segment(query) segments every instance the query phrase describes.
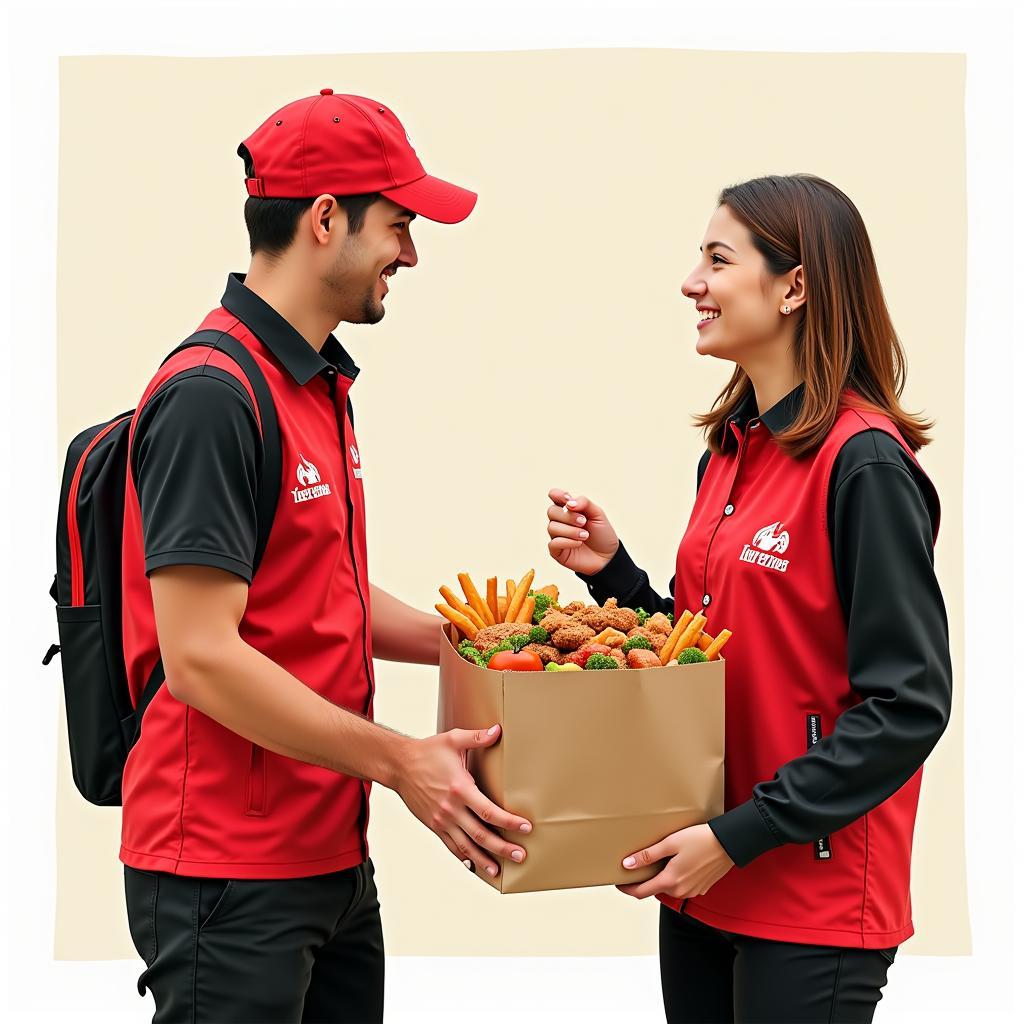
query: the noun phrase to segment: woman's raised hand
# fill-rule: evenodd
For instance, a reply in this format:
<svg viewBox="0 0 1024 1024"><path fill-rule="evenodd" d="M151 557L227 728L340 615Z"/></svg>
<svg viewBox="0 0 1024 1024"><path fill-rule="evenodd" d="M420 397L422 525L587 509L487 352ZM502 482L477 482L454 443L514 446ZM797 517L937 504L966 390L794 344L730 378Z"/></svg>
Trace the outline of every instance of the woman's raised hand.
<svg viewBox="0 0 1024 1024"><path fill-rule="evenodd" d="M552 489L548 495L553 504L547 509L549 542L548 549L552 558L570 570L587 576L594 575L607 565L617 550L619 542L616 532L601 509L585 496L574 496L562 489Z"/></svg>

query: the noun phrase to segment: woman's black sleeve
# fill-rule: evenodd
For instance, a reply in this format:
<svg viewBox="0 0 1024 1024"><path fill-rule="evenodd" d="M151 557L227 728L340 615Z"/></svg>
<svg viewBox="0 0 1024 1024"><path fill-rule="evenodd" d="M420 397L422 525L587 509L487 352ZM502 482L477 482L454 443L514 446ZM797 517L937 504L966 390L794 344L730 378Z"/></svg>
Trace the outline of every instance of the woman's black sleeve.
<svg viewBox="0 0 1024 1024"><path fill-rule="evenodd" d="M772 780L755 784L751 799L708 822L733 862L742 867L767 850L784 843L807 843L844 827L885 801L917 772L942 734L951 714L952 675L945 608L933 566L933 520L939 515L932 488L895 440L879 430L856 435L841 449L830 485L829 518L836 586L848 627L848 672L850 685L862 700L837 717L833 730L804 754L781 766Z"/></svg>

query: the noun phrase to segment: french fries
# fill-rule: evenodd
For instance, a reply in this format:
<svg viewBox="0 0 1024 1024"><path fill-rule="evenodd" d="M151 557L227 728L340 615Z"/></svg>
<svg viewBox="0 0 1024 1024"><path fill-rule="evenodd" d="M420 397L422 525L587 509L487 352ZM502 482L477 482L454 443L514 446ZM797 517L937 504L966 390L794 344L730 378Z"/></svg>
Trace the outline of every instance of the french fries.
<svg viewBox="0 0 1024 1024"><path fill-rule="evenodd" d="M723 629L719 635L714 639L704 652L710 662L719 657L721 650L732 635L731 631L727 629Z"/></svg>
<svg viewBox="0 0 1024 1024"><path fill-rule="evenodd" d="M534 578L535 573L532 568L524 575L516 589L514 594L510 601L506 614L505 622L515 622L525 600Z"/></svg>
<svg viewBox="0 0 1024 1024"><path fill-rule="evenodd" d="M458 578L469 605L479 616L486 625L494 625L494 619L488 607L481 597L468 573L459 573Z"/></svg>
<svg viewBox="0 0 1024 1024"><path fill-rule="evenodd" d="M497 584L497 576L487 578L487 605L493 617L493 621L496 623L504 620L499 618Z"/></svg>
<svg viewBox="0 0 1024 1024"><path fill-rule="evenodd" d="M446 586L439 587L439 592L451 609L458 612L466 617L479 629L483 628L486 624L476 611L459 599L450 588Z"/></svg>
<svg viewBox="0 0 1024 1024"><path fill-rule="evenodd" d="M625 633L612 627L608 627L592 639L591 643L603 644L612 648L617 648L622 646L626 641L627 637Z"/></svg>
<svg viewBox="0 0 1024 1024"><path fill-rule="evenodd" d="M465 615L446 604L438 603L435 606L436 610L446 618L471 640L475 639L478 632L476 625Z"/></svg>
<svg viewBox="0 0 1024 1024"><path fill-rule="evenodd" d="M532 625L535 606L535 598L532 596L527 596L518 615L514 621L517 623L523 623Z"/></svg>
<svg viewBox="0 0 1024 1024"><path fill-rule="evenodd" d="M675 646L676 642L693 619L693 614L688 611L684 611L675 625L671 633L668 637L660 652L660 657L662 665L667 665L671 657L671 653Z"/></svg>
<svg viewBox="0 0 1024 1024"><path fill-rule="evenodd" d="M693 641L697 638L707 621L707 617L698 613L690 622L678 638L668 660L675 660L679 655L681 651L693 645ZM663 663L666 663L663 658Z"/></svg>

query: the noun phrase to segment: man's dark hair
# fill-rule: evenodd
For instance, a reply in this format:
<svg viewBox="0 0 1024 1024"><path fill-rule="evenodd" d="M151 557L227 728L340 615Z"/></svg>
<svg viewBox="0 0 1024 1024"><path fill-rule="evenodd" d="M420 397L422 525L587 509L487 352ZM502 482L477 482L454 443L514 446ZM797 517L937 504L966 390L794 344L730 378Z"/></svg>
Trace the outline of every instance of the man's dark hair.
<svg viewBox="0 0 1024 1024"><path fill-rule="evenodd" d="M263 198L252 196L245 201L244 217L250 240L250 251L252 255L261 252L273 258L278 257L289 247L294 239L299 219L313 204L314 198ZM358 234L363 227L367 209L382 197L379 192L334 197L346 213L349 234ZM244 146L239 146L239 155L244 159L246 177L255 177L251 157Z"/></svg>

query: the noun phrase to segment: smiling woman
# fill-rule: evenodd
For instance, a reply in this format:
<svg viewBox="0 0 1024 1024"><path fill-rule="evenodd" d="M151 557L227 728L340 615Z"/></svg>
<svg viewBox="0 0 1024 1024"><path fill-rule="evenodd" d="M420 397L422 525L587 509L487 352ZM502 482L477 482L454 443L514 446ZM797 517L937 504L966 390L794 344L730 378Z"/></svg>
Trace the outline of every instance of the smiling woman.
<svg viewBox="0 0 1024 1024"><path fill-rule="evenodd" d="M706 429L711 450L716 451L723 426L748 397L752 383L741 362L752 358L757 365L792 368L793 376L778 385L805 383L805 399L799 416L776 441L792 456L803 454L822 442L835 420L844 386L852 389L870 406L892 420L914 452L925 446L930 423L903 410L898 403L906 377L906 358L887 309L867 230L853 202L833 184L811 175L761 177L723 190L701 247L702 258L682 286L683 293L696 301L700 313L698 352L737 362L736 371L716 400L715 410L696 419ZM782 359L782 348L792 352L792 359ZM779 316L792 319L791 326L779 322Z"/></svg>
<svg viewBox="0 0 1024 1024"><path fill-rule="evenodd" d="M664 864L652 880L619 887L635 899L656 895L663 903L660 939L663 990L668 1021L785 1020L870 1020L899 944L913 934L909 894L911 850L923 763L946 727L951 709L951 672L945 608L932 565L940 511L936 491L915 458L931 425L898 405L907 365L886 308L865 227L853 203L834 185L809 175L755 179L723 190L700 247L701 257L681 287L699 310L697 352L734 362L734 372L709 413L696 417L709 446L698 467L698 491L666 599L630 557L603 511L588 498L553 489L548 526L550 555L584 579L594 599L668 613L695 606L735 631L727 669L724 813L625 857L625 868Z"/></svg>

